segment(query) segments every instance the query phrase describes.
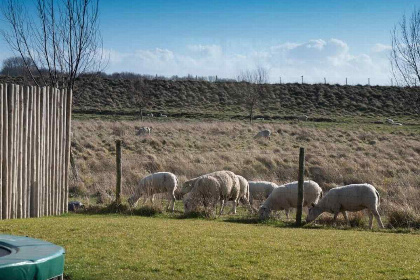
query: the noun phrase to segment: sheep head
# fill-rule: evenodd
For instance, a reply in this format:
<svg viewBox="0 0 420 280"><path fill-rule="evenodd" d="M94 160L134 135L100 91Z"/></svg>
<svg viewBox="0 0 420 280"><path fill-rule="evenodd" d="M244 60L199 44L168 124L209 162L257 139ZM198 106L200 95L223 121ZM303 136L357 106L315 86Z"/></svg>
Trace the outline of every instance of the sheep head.
<svg viewBox="0 0 420 280"><path fill-rule="evenodd" d="M270 215L271 211L271 209L270 209L266 206L262 205L259 210L258 214L260 219L263 220L268 219Z"/></svg>
<svg viewBox="0 0 420 280"><path fill-rule="evenodd" d="M307 217L306 218L306 222L309 223L315 220L319 215L323 213L323 210L316 204L312 203L311 207L309 208L309 212Z"/></svg>

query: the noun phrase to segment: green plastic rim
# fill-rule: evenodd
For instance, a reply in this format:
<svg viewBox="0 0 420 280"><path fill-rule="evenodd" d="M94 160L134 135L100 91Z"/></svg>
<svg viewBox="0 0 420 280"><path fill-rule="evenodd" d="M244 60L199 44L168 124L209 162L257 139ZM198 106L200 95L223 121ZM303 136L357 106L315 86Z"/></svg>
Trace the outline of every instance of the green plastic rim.
<svg viewBox="0 0 420 280"><path fill-rule="evenodd" d="M64 268L65 252L64 248L45 241L27 237L8 235L0 235L0 280L45 280L57 277L63 274Z"/></svg>

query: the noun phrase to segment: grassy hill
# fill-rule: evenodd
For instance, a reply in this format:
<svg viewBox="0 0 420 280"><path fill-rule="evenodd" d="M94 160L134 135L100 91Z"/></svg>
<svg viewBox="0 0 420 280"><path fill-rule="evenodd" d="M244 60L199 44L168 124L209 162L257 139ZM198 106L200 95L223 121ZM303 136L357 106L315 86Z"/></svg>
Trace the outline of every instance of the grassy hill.
<svg viewBox="0 0 420 280"><path fill-rule="evenodd" d="M135 97L141 95L146 105L146 112L162 113L174 117L207 118L227 119L234 118L246 118L247 112L243 99L247 84L234 82L181 81L138 79L112 79L101 77L83 77L78 79L74 94L74 109L76 113L135 115L139 113L139 107ZM389 117L396 116L417 117L420 113L420 88L411 88L376 86L350 86L315 84L266 84L257 106L256 116L268 119L290 119L302 114L307 115L315 120L319 118L345 117L353 116L374 117L378 116ZM22 79L0 76L0 82L14 81L22 84Z"/></svg>

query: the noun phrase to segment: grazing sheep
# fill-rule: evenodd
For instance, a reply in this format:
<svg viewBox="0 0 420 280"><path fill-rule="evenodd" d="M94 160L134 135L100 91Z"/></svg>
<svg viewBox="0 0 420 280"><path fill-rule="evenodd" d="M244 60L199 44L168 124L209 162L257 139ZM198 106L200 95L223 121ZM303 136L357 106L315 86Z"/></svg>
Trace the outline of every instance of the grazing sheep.
<svg viewBox="0 0 420 280"><path fill-rule="evenodd" d="M225 202L229 200L233 200L234 204L233 208L230 212L236 213L236 207L238 203L239 199L240 191L240 183L238 178L233 172L229 171L218 171L211 173L186 181L183 186L182 191L183 194L186 194L192 191L195 186L196 182L203 176L211 176L215 178L219 182L221 191L220 200L221 207L220 211L220 215L222 214L225 206Z"/></svg>
<svg viewBox="0 0 420 280"><path fill-rule="evenodd" d="M168 193L168 197L170 201L168 204L167 210L172 204L171 210L174 211L175 195L175 191L178 185L178 181L177 177L173 174L168 172L160 172L151 174L143 178L139 183L134 193L128 200L129 204L133 207L135 205L141 196L151 196L151 202L153 203L154 194L163 193Z"/></svg>
<svg viewBox="0 0 420 280"><path fill-rule="evenodd" d="M262 138L266 138L270 139L271 133L271 131L267 129L268 130L263 130L257 133L254 137L254 139L264 137Z"/></svg>
<svg viewBox="0 0 420 280"><path fill-rule="evenodd" d="M222 186L217 178L209 175L203 175L194 180L194 186L183 198L184 209L185 213L188 213L196 210L200 206L215 208L217 203L222 197L226 195L226 189L222 187Z"/></svg>
<svg viewBox="0 0 420 280"><path fill-rule="evenodd" d="M265 219L269 217L271 211L285 210L287 219L289 219L289 208L297 208L298 185L298 181L295 181L278 187L274 189L268 198L264 202L261 206L259 211L259 215L261 219ZM317 203L322 196L322 190L316 182L312 181L304 181L303 198L304 196L303 207L310 205L312 203Z"/></svg>
<svg viewBox="0 0 420 280"><path fill-rule="evenodd" d="M136 134L137 136L150 135L152 131L152 127L142 127L140 128L139 128Z"/></svg>
<svg viewBox="0 0 420 280"><path fill-rule="evenodd" d="M163 114L161 115L159 116L161 117L168 118L166 117L168 116Z"/></svg>
<svg viewBox="0 0 420 280"><path fill-rule="evenodd" d="M307 222L313 222L318 216L324 212L329 212L334 214L334 223L340 211L342 213L347 223L348 223L348 218L345 211L349 211L353 212L365 209L369 209L369 228L372 229L373 216L375 216L378 223L379 227L383 228L383 225L377 209L380 203L380 196L376 189L372 185L364 183L366 184L355 184L333 188L317 203L313 203L311 208L309 209L309 213L306 219Z"/></svg>
<svg viewBox="0 0 420 280"><path fill-rule="evenodd" d="M148 117L154 117L154 114L152 113L147 114Z"/></svg>
<svg viewBox="0 0 420 280"><path fill-rule="evenodd" d="M266 181L249 181L249 200L251 205L253 205L253 201L256 200L264 200L268 198L268 197L274 189L278 187L279 186L274 183Z"/></svg>
<svg viewBox="0 0 420 280"><path fill-rule="evenodd" d="M240 187L239 200L248 207L251 212L253 211L252 207L251 207L249 199L250 197L249 186L249 182L243 177L239 175L237 175L238 179L239 179Z"/></svg>
<svg viewBox="0 0 420 280"><path fill-rule="evenodd" d="M391 119L387 119L386 122L387 123L391 125L403 126L402 125L402 123L395 122L395 121Z"/></svg>
<svg viewBox="0 0 420 280"><path fill-rule="evenodd" d="M264 118L256 118L256 120L259 120L264 121Z"/></svg>
<svg viewBox="0 0 420 280"><path fill-rule="evenodd" d="M309 117L305 115L301 116L299 116L296 118L300 121L308 121Z"/></svg>

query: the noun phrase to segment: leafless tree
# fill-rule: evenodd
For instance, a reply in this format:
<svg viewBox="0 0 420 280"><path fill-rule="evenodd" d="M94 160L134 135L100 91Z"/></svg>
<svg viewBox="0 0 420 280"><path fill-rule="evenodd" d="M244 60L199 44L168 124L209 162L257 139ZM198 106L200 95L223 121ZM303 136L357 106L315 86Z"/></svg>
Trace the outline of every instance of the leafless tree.
<svg viewBox="0 0 420 280"><path fill-rule="evenodd" d="M252 122L254 117L254 113L256 108L258 104L259 99L263 96L263 85L268 82L268 70L260 66L253 70L242 71L239 76L239 82L246 82L245 92L244 90L243 95L245 105L249 112L249 119L252 124Z"/></svg>
<svg viewBox="0 0 420 280"><path fill-rule="evenodd" d="M102 41L100 35L98 18L99 0L34 0L36 13L31 13L32 9L25 4L23 0L4 0L2 11L7 27L1 31L3 36L13 51L21 57L32 80L37 85L47 85L64 87L72 89L76 78L82 73L98 71L102 66Z"/></svg>
<svg viewBox="0 0 420 280"><path fill-rule="evenodd" d="M134 104L136 104L140 110L141 121L143 121L143 111L146 105L145 90L146 90L145 87L144 83L143 78L138 78L134 81L133 82L132 86L133 94L133 100Z"/></svg>
<svg viewBox="0 0 420 280"><path fill-rule="evenodd" d="M392 37L392 47L390 59L392 68L392 72L397 83L398 84L404 84L408 86L415 86L420 84L420 9L415 9L410 18L409 19L404 15L402 19L394 28L391 33Z"/></svg>

